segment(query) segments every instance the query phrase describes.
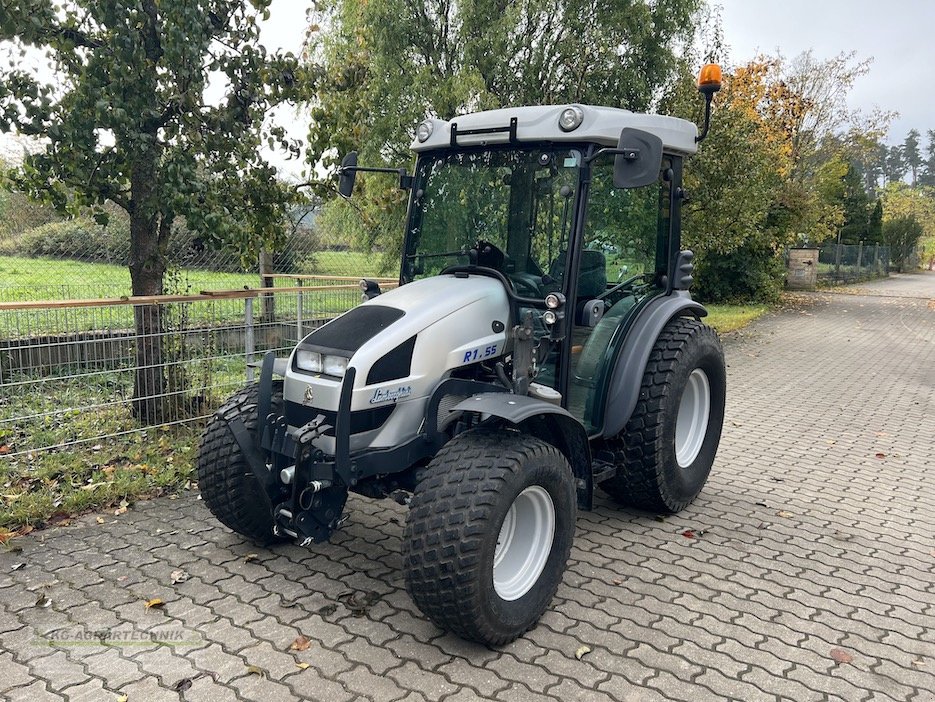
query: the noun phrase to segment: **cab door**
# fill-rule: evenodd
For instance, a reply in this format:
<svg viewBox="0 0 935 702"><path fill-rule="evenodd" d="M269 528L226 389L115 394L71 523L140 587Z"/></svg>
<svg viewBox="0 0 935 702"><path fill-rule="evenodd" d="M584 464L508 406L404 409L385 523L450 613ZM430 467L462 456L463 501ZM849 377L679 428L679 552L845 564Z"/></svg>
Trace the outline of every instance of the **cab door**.
<svg viewBox="0 0 935 702"><path fill-rule="evenodd" d="M603 422L603 383L629 322L646 301L665 292L664 279L667 269L670 226L671 183L663 177L651 185L628 189L615 188L613 184L613 163L611 159L602 159L593 164L575 293L574 310L575 317L570 345L567 408L591 432L597 431ZM593 313L599 302L603 314L595 321ZM669 172L669 158L663 160L662 173Z"/></svg>

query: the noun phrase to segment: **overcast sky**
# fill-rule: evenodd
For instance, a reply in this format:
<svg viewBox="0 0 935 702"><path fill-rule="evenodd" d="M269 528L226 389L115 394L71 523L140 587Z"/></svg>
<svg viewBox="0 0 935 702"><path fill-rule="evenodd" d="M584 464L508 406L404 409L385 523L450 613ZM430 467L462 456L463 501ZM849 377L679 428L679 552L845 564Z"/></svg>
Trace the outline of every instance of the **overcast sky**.
<svg viewBox="0 0 935 702"><path fill-rule="evenodd" d="M775 54L777 50L789 58L811 47L817 59L828 59L842 52L856 51L857 59L874 58L869 74L859 79L851 92L849 104L868 112L876 107L899 112L900 116L892 123L888 139L889 143L900 143L912 127L924 136L927 129L935 129L933 81L928 71L935 70L935 0L708 0L721 6L725 38L729 46L731 63L737 65L755 57L760 52ZM273 0L270 19L262 28L262 42L271 50L300 51L307 22L306 11L311 4L310 0ZM276 121L288 127L293 137L306 137L307 123L303 113L291 109L278 112ZM299 179L302 169L300 164L270 155L284 175Z"/></svg>
<svg viewBox="0 0 935 702"><path fill-rule="evenodd" d="M931 0L716 0L723 8L722 18L732 63L736 65L754 57L760 52L775 54L777 49L788 58L811 48L818 59L828 59L842 52L856 51L858 59L874 58L869 73L856 82L849 100L850 105L868 112L875 106L899 112L900 116L892 122L888 142L900 143L910 129L915 128L924 136L926 131L935 127L932 71L935 67L935 3Z"/></svg>
<svg viewBox="0 0 935 702"><path fill-rule="evenodd" d="M857 81L849 97L850 106L869 113L874 107L900 112L900 116L892 122L888 139L889 143L900 143L910 129L915 128L925 137L926 130L935 128L935 98L932 94L935 82L929 74L935 67L935 0L708 0L721 6L723 26L732 64L737 65L753 58L759 53L775 54L777 50L789 59L810 48L817 59L829 59L843 52L855 51L857 60L873 58L870 72ZM301 46L305 24L305 10L311 4L303 0L273 0L270 19L263 28L263 41L270 48L298 51ZM304 136L304 120L292 113L285 122L292 124L296 136ZM295 165L287 165L285 171L294 172Z"/></svg>

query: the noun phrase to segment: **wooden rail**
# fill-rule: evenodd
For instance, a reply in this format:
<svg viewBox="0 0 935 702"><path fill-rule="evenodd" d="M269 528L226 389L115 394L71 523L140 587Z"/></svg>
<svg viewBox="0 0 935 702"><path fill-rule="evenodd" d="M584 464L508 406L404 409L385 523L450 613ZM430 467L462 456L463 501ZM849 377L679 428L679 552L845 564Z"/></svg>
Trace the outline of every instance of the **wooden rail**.
<svg viewBox="0 0 935 702"><path fill-rule="evenodd" d="M153 305L194 302L224 299L243 299L279 293L314 292L322 292L338 290L359 290L359 285L337 285L257 288L249 288L234 290L220 290L202 291L198 294L146 296L125 296L117 298L66 300L39 300L0 302L0 311L40 309L58 309L134 305ZM395 284L397 280L390 281Z"/></svg>

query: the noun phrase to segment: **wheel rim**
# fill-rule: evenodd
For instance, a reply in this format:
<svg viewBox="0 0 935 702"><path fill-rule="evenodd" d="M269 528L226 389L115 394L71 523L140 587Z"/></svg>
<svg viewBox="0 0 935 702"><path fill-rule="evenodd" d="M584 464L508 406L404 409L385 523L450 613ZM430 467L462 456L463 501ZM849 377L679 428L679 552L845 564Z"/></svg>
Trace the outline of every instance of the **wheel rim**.
<svg viewBox="0 0 935 702"><path fill-rule="evenodd" d="M529 486L517 496L505 517L499 533L494 557L493 578L495 591L500 598L509 601L518 599L527 593L538 580L548 560L555 532L555 508L549 493L541 486Z"/></svg>
<svg viewBox="0 0 935 702"><path fill-rule="evenodd" d="M705 372L697 367L690 375L682 394L677 415L675 435L675 448L678 465L682 468L690 466L698 456L705 439L710 411L710 385Z"/></svg>

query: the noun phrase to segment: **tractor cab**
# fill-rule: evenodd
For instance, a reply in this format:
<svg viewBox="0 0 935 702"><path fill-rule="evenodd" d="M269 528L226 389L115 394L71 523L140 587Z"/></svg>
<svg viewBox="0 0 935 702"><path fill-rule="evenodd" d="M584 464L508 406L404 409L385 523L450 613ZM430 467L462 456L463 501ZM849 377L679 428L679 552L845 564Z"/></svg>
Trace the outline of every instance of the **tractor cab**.
<svg viewBox="0 0 935 702"><path fill-rule="evenodd" d="M675 269L680 247L679 214L683 157L696 151L697 128L692 123L672 117L638 114L614 108L575 105L531 107L475 113L450 121L428 120L419 125L412 147L418 156L413 177L401 269L401 284L441 274L488 275L502 280L511 300L511 325L521 325L529 317L533 331L535 354L531 380L558 393L561 402L593 435L602 432L606 377L617 356L627 323L652 297L668 294L686 282Z"/></svg>

